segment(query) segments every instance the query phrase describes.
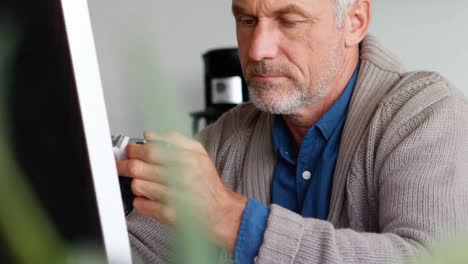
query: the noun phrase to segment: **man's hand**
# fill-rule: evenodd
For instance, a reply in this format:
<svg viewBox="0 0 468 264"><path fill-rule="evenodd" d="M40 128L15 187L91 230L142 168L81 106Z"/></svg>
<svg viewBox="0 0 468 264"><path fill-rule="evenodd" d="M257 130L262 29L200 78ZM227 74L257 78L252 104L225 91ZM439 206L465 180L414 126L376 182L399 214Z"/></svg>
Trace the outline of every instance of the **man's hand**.
<svg viewBox="0 0 468 264"><path fill-rule="evenodd" d="M128 160L117 160L118 175L127 176L133 178L131 188L136 197L133 204L135 209L142 214L152 217L163 223L174 224L177 220L177 215L174 206L176 200L189 198L190 202L207 222L206 224L215 242L233 252L243 212L247 202L246 198L230 190L223 184L217 171L204 148L199 142L185 137L175 132L166 133L145 133L145 138L149 143L145 145L131 144L127 146L127 154Z"/></svg>

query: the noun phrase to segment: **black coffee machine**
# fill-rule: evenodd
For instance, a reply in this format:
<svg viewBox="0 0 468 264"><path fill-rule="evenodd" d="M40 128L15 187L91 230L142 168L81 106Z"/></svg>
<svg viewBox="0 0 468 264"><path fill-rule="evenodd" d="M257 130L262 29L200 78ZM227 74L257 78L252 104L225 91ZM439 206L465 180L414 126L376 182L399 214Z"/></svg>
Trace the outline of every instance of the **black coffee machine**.
<svg viewBox="0 0 468 264"><path fill-rule="evenodd" d="M205 96L206 108L201 111L191 113L193 120L193 134L198 133L199 129L200 120L204 119L207 125L217 120L223 113L240 104L249 100L248 88L243 76L237 48L229 48L227 49L218 49L209 51L203 55L204 67Z"/></svg>

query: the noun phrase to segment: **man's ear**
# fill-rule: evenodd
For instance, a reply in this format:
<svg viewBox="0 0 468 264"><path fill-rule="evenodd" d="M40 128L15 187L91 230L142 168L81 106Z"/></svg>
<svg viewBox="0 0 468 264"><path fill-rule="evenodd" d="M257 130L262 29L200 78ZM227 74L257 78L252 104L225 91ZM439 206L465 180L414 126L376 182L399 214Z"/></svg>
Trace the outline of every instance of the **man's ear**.
<svg viewBox="0 0 468 264"><path fill-rule="evenodd" d="M346 37L345 41L346 47L350 47L358 45L364 38L367 34L371 19L372 12L371 7L371 0L357 0L355 4L348 10L345 21L344 29L346 32Z"/></svg>

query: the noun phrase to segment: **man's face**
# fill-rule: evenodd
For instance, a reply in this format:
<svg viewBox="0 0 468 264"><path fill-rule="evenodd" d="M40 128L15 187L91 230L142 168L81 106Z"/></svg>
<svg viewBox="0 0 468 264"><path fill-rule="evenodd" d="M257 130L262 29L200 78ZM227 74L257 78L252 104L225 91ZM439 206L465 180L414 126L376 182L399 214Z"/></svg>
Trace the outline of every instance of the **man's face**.
<svg viewBox="0 0 468 264"><path fill-rule="evenodd" d="M278 114L295 114L302 108L316 104L322 97L326 96L330 83L335 79L343 66L344 40L344 33L337 26L334 6L330 0L233 0L233 12L236 19L237 36L239 45L241 62L245 77L249 86L252 101L262 110Z"/></svg>

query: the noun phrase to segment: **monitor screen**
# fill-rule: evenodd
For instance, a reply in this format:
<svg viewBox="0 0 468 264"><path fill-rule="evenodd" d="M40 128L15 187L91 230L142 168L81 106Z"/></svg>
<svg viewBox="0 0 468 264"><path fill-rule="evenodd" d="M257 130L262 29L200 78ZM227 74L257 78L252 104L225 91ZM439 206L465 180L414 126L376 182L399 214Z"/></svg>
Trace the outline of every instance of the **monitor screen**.
<svg viewBox="0 0 468 264"><path fill-rule="evenodd" d="M86 0L58 0L36 1L15 0L6 2L2 7L2 14L10 17L15 26L17 40L13 50L13 56L7 68L6 95L8 118L7 128L13 156L23 177L30 187L36 200L62 239L69 247L86 245L103 252L109 263L131 263L130 250L119 186L118 178L113 157L111 140L105 107L88 8ZM0 234L0 247L5 251L7 239L2 239ZM10 254L9 258L14 258L14 254Z"/></svg>

